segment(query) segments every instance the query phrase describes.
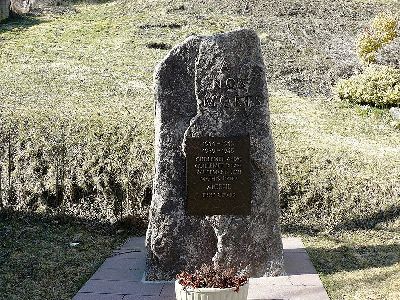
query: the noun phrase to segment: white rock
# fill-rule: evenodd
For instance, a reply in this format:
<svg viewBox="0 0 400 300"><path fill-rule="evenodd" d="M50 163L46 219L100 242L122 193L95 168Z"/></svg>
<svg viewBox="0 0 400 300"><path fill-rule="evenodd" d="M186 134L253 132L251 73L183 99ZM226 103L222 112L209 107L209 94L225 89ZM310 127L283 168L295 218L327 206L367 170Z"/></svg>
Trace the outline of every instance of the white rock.
<svg viewBox="0 0 400 300"><path fill-rule="evenodd" d="M395 121L400 120L400 107L391 107L389 111L392 117Z"/></svg>

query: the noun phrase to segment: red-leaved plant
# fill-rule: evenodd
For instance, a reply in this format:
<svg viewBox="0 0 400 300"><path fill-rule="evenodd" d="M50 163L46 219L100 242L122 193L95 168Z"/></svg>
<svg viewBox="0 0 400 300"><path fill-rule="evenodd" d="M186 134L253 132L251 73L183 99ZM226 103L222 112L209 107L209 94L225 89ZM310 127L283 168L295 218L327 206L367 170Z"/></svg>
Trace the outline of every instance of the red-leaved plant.
<svg viewBox="0 0 400 300"><path fill-rule="evenodd" d="M182 285L184 289L191 288L195 289L196 288L235 288L235 292L239 291L240 286L242 286L248 282L248 276L245 274L239 274L236 268L226 268L214 267L213 265L209 265L203 264L200 268L195 270L192 274L185 271L183 271L176 276L178 283Z"/></svg>

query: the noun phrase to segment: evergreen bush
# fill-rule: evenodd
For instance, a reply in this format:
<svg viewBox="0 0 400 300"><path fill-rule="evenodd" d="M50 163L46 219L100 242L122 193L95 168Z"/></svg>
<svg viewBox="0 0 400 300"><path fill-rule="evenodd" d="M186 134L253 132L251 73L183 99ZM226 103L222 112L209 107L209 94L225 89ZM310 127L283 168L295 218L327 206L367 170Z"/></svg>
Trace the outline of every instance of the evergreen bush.
<svg viewBox="0 0 400 300"><path fill-rule="evenodd" d="M357 52L358 56L362 63L368 64L376 62L376 52L380 49L385 45L393 41L393 39L397 37L397 21L395 17L389 14L385 13L378 14L372 21L371 27L366 29L363 35L359 39L357 43Z"/></svg>
<svg viewBox="0 0 400 300"><path fill-rule="evenodd" d="M372 65L366 68L362 74L354 75L348 79L339 80L336 86L336 91L338 95L342 100L346 100L353 103L364 104L381 107L386 107L400 105L400 69L388 66Z"/></svg>

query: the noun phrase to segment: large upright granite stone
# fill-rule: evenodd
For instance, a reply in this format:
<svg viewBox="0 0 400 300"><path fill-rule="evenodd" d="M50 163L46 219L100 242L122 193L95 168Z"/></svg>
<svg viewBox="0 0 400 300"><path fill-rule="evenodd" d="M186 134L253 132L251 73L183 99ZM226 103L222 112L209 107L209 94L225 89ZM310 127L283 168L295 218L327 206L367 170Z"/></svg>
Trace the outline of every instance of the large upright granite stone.
<svg viewBox="0 0 400 300"><path fill-rule="evenodd" d="M0 21L4 21L3 20L8 18L9 17L10 5L10 0L0 0Z"/></svg>
<svg viewBox="0 0 400 300"><path fill-rule="evenodd" d="M156 87L155 152L156 160L154 186L146 244L148 250L146 278L150 280L170 280L181 270L192 270L203 263L213 263L223 266L234 266L246 271L252 276L280 275L283 271L282 246L279 223L279 194L273 143L269 121L268 100L264 66L258 36L252 31L244 29L208 37L191 37L171 51L158 67L155 75ZM205 138L209 144L243 145L242 155L250 157L220 157L216 154L206 157L195 156L200 161L207 159L231 166L237 165L226 162L238 158L238 168L245 171L239 176L215 176L206 178L211 180L234 180L208 185L212 196L224 198L222 203L229 203L229 198L249 203L249 209L229 210L219 207L215 210L205 210L199 214L187 210L187 186L196 186L197 182L187 182L186 159L192 155L190 146L197 140L201 144ZM229 214L217 213L212 215L207 211L233 211ZM241 193L247 186L250 191ZM210 166L206 163L195 167ZM208 190L203 197L208 197Z"/></svg>

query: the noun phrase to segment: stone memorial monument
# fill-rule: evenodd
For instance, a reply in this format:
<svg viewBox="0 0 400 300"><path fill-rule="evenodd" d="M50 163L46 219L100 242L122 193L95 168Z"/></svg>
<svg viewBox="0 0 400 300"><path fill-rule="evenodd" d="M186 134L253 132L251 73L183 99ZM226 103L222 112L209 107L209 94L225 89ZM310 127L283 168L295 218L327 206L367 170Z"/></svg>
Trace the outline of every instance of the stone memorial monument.
<svg viewBox="0 0 400 300"><path fill-rule="evenodd" d="M10 0L0 0L0 21L1 21L8 18L9 17L10 5Z"/></svg>
<svg viewBox="0 0 400 300"><path fill-rule="evenodd" d="M146 280L171 280L182 270L190 271L204 263L212 263L225 267L234 266L254 277L281 275L283 271L282 245L279 223L279 194L274 152L274 146L270 127L266 75L258 37L254 31L244 29L208 37L190 37L181 45L174 48L158 66L155 73L155 174L152 201L146 238L147 256Z"/></svg>

